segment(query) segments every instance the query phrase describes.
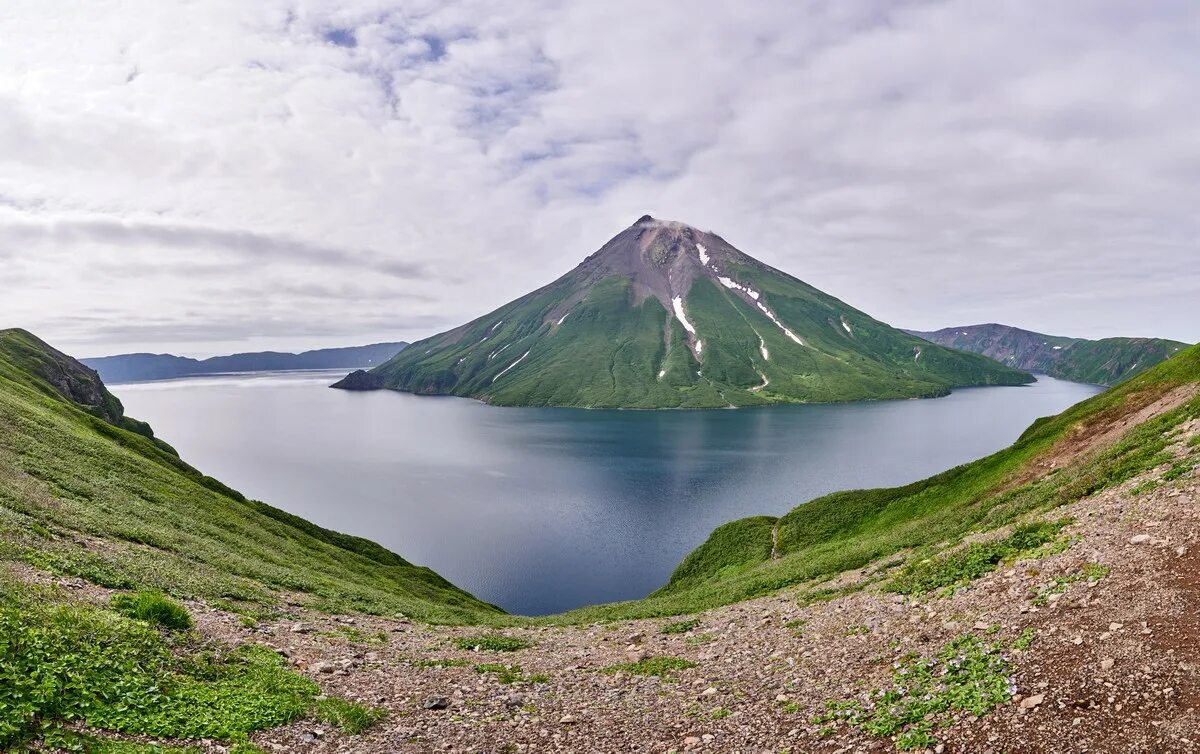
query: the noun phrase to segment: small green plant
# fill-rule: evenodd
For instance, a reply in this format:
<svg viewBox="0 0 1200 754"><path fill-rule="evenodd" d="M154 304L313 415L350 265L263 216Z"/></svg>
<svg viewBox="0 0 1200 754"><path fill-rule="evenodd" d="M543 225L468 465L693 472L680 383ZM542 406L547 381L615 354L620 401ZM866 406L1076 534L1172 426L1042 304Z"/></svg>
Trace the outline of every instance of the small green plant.
<svg viewBox="0 0 1200 754"><path fill-rule="evenodd" d="M1160 486L1161 483L1157 480L1148 480L1137 485L1131 489L1130 494L1136 496L1152 491Z"/></svg>
<svg viewBox="0 0 1200 754"><path fill-rule="evenodd" d="M376 644L380 645L388 643L389 637L387 633L383 631L368 633L354 626L340 625L335 627L333 631L325 634L332 637L343 638L350 643L361 644Z"/></svg>
<svg viewBox="0 0 1200 754"><path fill-rule="evenodd" d="M731 715L731 711L723 707L717 707L710 712L710 718L714 720L718 720L726 718Z"/></svg>
<svg viewBox="0 0 1200 754"><path fill-rule="evenodd" d="M1031 647L1035 640L1038 632L1032 627L1027 627L1010 645L1013 650L1022 651L1026 651Z"/></svg>
<svg viewBox="0 0 1200 754"><path fill-rule="evenodd" d="M474 667L475 672L482 674L491 674L495 676L497 681L503 684L512 684L522 681L522 669L520 665L508 665L491 663L493 664L479 664Z"/></svg>
<svg viewBox="0 0 1200 754"><path fill-rule="evenodd" d="M1036 522L1017 527L1009 536L998 540L976 543L914 563L904 568L885 586L885 590L908 595L920 595L937 591L949 593L972 582L995 569L1001 563L1032 554L1054 541L1058 533L1070 521L1065 519L1054 522Z"/></svg>
<svg viewBox="0 0 1200 754"><path fill-rule="evenodd" d="M1010 666L1000 644L986 642L973 635L962 635L944 645L937 655L923 659L910 653L896 663L891 685L869 693L868 701L831 699L826 701L826 711L814 718L814 724L845 724L872 735L894 738L898 750L916 750L930 748L936 745L935 730L953 720L955 714L983 715L1009 699L1016 689L1009 672Z"/></svg>
<svg viewBox="0 0 1200 754"><path fill-rule="evenodd" d="M1165 482L1170 482L1181 478L1191 473L1195 467L1195 462L1189 459L1184 459L1173 464L1168 471L1163 474L1162 479Z"/></svg>
<svg viewBox="0 0 1200 754"><path fill-rule="evenodd" d="M674 622L665 624L660 629L660 633L665 635L674 634L680 634L689 632L700 625L700 621L695 619Z"/></svg>
<svg viewBox="0 0 1200 754"><path fill-rule="evenodd" d="M1110 571L1109 567L1095 563L1086 563L1080 570L1056 579L1048 587L1043 587L1033 599L1034 605L1044 605L1048 603L1051 595L1065 593L1070 585L1082 581L1096 582L1107 576Z"/></svg>
<svg viewBox="0 0 1200 754"><path fill-rule="evenodd" d="M159 592L144 590L134 594L115 594L110 601L114 609L124 615L172 630L188 630L193 624L191 616L183 606Z"/></svg>
<svg viewBox="0 0 1200 754"><path fill-rule="evenodd" d="M527 648L531 645L529 641L518 637L512 637L499 634L468 637L461 637L455 640L455 644L459 649L468 650L503 652L512 652Z"/></svg>
<svg viewBox="0 0 1200 754"><path fill-rule="evenodd" d="M440 668L463 667L469 666L471 663L465 660L442 658L436 658L434 659L417 659L411 661L412 666L418 668Z"/></svg>
<svg viewBox="0 0 1200 754"><path fill-rule="evenodd" d="M848 637L853 636L860 636L870 634L871 630L868 626L860 624L852 625L846 628L843 635Z"/></svg>
<svg viewBox="0 0 1200 754"><path fill-rule="evenodd" d="M386 710L335 697L328 697L317 701L314 705L313 712L314 717L328 724L337 726L344 732L350 735L360 734L386 717Z"/></svg>
<svg viewBox="0 0 1200 754"><path fill-rule="evenodd" d="M690 646L697 646L711 642L716 640L717 637L711 633L705 632L691 636L686 639L686 644Z"/></svg>
<svg viewBox="0 0 1200 754"><path fill-rule="evenodd" d="M662 678L673 678L676 671L684 670L696 667L696 663L681 658L669 656L657 656L631 663L622 663L603 668L600 672L609 674L620 673L628 673L634 675L656 676Z"/></svg>

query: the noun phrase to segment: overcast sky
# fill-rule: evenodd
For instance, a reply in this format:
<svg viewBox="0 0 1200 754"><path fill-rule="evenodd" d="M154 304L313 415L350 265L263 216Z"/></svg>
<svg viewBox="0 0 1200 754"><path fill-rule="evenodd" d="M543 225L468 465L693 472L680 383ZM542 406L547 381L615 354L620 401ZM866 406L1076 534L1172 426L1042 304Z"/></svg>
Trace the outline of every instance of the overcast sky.
<svg viewBox="0 0 1200 754"><path fill-rule="evenodd" d="M270 347L291 349L421 337L471 319L560 275L643 213L689 222L889 323L922 329L995 320L1066 336L1151 335L1200 341L1200 4L1192 0L1112 3L1029 0L1011 2L773 1L389 2L382 0L4 0L0 19L0 327L23 325L80 357L143 349L197 355Z"/></svg>

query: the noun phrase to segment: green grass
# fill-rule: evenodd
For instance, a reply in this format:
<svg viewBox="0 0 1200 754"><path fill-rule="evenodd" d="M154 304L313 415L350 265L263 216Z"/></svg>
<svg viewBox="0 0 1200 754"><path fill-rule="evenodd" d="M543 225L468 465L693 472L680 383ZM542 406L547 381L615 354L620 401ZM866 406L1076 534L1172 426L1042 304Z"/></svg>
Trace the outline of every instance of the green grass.
<svg viewBox="0 0 1200 754"><path fill-rule="evenodd" d="M665 635L688 633L701 624L698 619L690 619L681 621L668 623L661 626L658 633Z"/></svg>
<svg viewBox="0 0 1200 754"><path fill-rule="evenodd" d="M892 738L900 751L931 748L937 744L936 731L952 723L955 714L968 714L979 717L1008 701L1015 688L1010 672L1010 664L1000 643L988 643L972 635L963 635L949 642L933 657L922 658L913 654L904 655L899 661L889 686L870 691L866 703L859 699L827 699L825 712L815 717L814 724L844 724L875 736Z"/></svg>
<svg viewBox="0 0 1200 754"><path fill-rule="evenodd" d="M113 596L111 602L114 609L124 615L172 630L186 630L192 627L193 623L191 616L183 606L159 592L144 590L134 594L118 594Z"/></svg>
<svg viewBox="0 0 1200 754"><path fill-rule="evenodd" d="M468 667L471 663L465 660L440 658L434 659L421 659L413 660L411 664L417 668L441 668Z"/></svg>
<svg viewBox="0 0 1200 754"><path fill-rule="evenodd" d="M1049 586L1042 588L1034 598L1033 603L1037 605L1044 605L1048 603L1050 595L1065 593L1071 585L1082 581L1097 582L1106 577L1110 571L1110 567L1095 563L1087 563L1079 570L1065 576L1056 578Z"/></svg>
<svg viewBox="0 0 1200 754"><path fill-rule="evenodd" d="M548 676L541 674L524 674L521 666L514 664L486 663L474 665L474 670L480 674L491 675L500 683L505 685L535 683L544 683L548 681Z"/></svg>
<svg viewBox="0 0 1200 754"><path fill-rule="evenodd" d="M336 726L349 735L361 734L385 718L387 714L386 710L335 697L316 700L313 709L313 717L328 724Z"/></svg>
<svg viewBox="0 0 1200 754"><path fill-rule="evenodd" d="M157 590L175 597L229 600L265 611L278 602L280 593L299 594L310 606L331 612L402 613L428 622L475 623L502 616L501 611L466 594L428 569L413 565L373 542L327 530L265 504L250 500L190 467L164 445L146 435L123 428L117 403L102 410L68 401L42 373L71 366L47 346L22 330L0 330L0 561L20 561L53 574L80 577L106 587L134 590ZM78 393L104 389L87 383L90 371L77 372Z"/></svg>
<svg viewBox="0 0 1200 754"><path fill-rule="evenodd" d="M1037 630L1032 627L1027 627L1011 644L1011 649L1018 651L1026 651L1032 646L1036 639L1037 635Z"/></svg>
<svg viewBox="0 0 1200 754"><path fill-rule="evenodd" d="M459 649L498 652L513 652L527 648L532 645L525 639L497 634L462 637L455 639L454 643Z"/></svg>
<svg viewBox="0 0 1200 754"><path fill-rule="evenodd" d="M999 564L1033 554L1044 545L1053 541L1067 521L1029 523L1018 527L1004 539L977 543L923 560L906 567L893 577L883 588L887 591L909 595L920 595L937 591L950 592L972 582L995 569Z"/></svg>
<svg viewBox="0 0 1200 754"><path fill-rule="evenodd" d="M667 679L674 678L678 671L697 667L696 663L681 658L669 656L660 656L647 658L636 662L617 664L603 668L600 672L608 674L623 673L644 676L653 676Z"/></svg>
<svg viewBox="0 0 1200 754"><path fill-rule="evenodd" d="M282 725L305 715L318 690L314 683L288 669L279 655L263 647L245 646L232 650L192 643L174 644L146 623L91 606L71 604L52 593L8 585L0 612L0 747L17 745L71 722L82 722L92 729L175 739L213 738L227 741L257 730Z"/></svg>

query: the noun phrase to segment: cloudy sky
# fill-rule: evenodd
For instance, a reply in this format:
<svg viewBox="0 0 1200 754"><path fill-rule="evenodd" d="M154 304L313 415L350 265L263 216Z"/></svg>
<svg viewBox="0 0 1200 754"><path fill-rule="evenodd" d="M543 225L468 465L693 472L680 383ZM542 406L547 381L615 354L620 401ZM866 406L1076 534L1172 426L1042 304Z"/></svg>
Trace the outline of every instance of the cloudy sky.
<svg viewBox="0 0 1200 754"><path fill-rule="evenodd" d="M197 355L265 347L298 348L417 338L477 316L560 275L643 213L690 222L892 324L924 328L992 321L1077 336L1153 335L1200 341L1200 5L1192 0L1145 3L840 0L495 2L444 0L5 0L0 15L0 326L22 325L81 357L141 349Z"/></svg>

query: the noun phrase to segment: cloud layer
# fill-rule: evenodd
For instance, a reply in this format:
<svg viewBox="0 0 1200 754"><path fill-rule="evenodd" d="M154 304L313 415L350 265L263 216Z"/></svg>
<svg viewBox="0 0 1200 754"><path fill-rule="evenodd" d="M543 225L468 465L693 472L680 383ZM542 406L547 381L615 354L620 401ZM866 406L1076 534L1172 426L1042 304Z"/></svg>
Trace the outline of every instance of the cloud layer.
<svg viewBox="0 0 1200 754"><path fill-rule="evenodd" d="M740 248L896 325L925 328L994 320L1070 335L1146 334L1197 340L1200 320L1200 146L1199 7L1188 1L1146 4L811 1L535 3L232 0L15 1L0 14L0 38L23 41L0 47L0 326L25 325L82 356L137 348L201 354L252 347L304 347L418 337L471 318L554 278L645 212L716 230Z"/></svg>

